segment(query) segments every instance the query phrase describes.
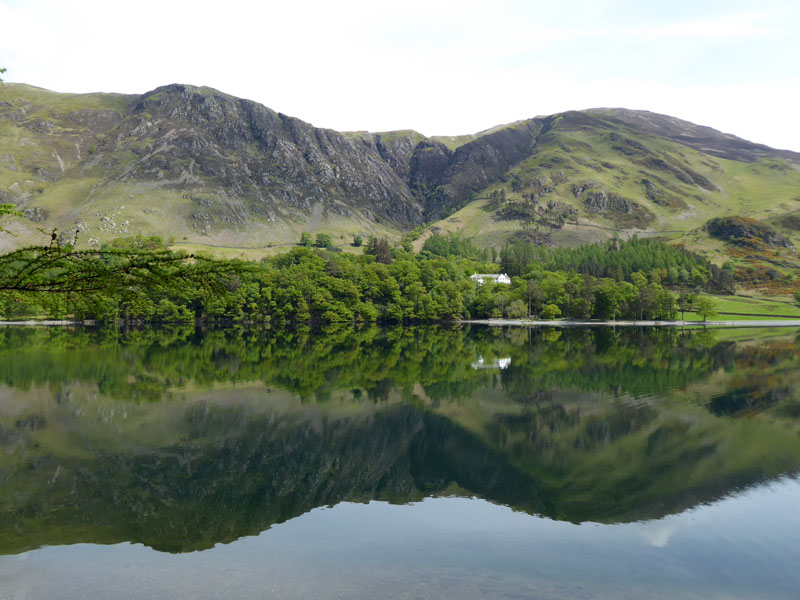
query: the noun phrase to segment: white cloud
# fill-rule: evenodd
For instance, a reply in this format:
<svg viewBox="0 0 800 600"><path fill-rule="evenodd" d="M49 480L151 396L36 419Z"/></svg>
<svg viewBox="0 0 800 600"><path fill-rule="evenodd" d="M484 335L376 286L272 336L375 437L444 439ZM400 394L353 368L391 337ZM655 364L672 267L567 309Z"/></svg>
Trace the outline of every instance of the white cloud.
<svg viewBox="0 0 800 600"><path fill-rule="evenodd" d="M771 29L762 22L770 16L766 13L746 12L717 17L693 20L685 20L652 26L647 26L625 30L624 34L651 39L696 38L702 40L756 38L770 37Z"/></svg>

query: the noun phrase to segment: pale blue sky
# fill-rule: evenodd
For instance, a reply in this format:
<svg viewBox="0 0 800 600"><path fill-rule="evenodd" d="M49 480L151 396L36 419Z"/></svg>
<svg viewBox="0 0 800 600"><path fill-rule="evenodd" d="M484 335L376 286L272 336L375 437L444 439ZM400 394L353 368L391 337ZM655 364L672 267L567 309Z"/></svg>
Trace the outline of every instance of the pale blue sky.
<svg viewBox="0 0 800 600"><path fill-rule="evenodd" d="M126 4L97 0L0 0L0 64L9 68L6 78L61 91L112 91L139 93L173 81L206 85L254 100L317 125L341 130L414 128L428 135L475 132L504 122L567 110L601 106L620 106L664 112L774 146L800 150L800 120L796 116L800 83L800 3L783 0L635 2L630 0L541 2L412 0L384 3L363 0L271 2L142 0Z"/></svg>

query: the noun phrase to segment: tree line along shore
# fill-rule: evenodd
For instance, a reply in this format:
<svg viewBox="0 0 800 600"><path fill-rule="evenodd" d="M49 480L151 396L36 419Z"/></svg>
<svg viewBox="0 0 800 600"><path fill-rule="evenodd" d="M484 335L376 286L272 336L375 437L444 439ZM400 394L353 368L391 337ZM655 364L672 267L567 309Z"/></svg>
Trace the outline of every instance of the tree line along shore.
<svg viewBox="0 0 800 600"><path fill-rule="evenodd" d="M170 251L159 237L120 238L98 249L81 251L54 243L49 246L22 249L0 257L0 319L15 320L34 318L140 322L234 321L285 324L351 322L432 322L499 318L545 320L683 320L687 313L704 320L715 315L715 303L710 294L730 294L735 290L732 271L714 265L690 251L651 239L614 240L575 248L543 248L521 243L507 245L498 252L478 248L458 236L429 236L419 254L414 254L408 242L392 247L385 239L371 238L364 243L362 255L331 248L299 245L286 253L256 261L224 260ZM508 273L511 283L475 282L473 273Z"/></svg>

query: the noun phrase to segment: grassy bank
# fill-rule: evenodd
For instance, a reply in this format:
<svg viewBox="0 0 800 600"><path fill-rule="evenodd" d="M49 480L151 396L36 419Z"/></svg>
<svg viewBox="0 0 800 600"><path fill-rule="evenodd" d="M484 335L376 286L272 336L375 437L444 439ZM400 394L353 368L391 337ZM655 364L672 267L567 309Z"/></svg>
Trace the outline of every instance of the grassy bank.
<svg viewBox="0 0 800 600"><path fill-rule="evenodd" d="M712 296L717 315L716 320L762 320L787 319L800 319L800 307L794 303L789 297L775 299L751 296ZM703 320L697 313L687 311L685 315L685 320Z"/></svg>

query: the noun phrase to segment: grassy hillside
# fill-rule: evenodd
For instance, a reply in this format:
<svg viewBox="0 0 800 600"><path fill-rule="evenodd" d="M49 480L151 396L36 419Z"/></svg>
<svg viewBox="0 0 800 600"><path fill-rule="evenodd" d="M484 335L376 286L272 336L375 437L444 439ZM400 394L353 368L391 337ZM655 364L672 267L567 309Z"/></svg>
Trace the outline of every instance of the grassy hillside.
<svg viewBox="0 0 800 600"><path fill-rule="evenodd" d="M616 236L660 236L699 252L718 264L731 260L742 267L775 268L783 275L800 275L796 248L800 247L800 228L791 215L800 212L800 164L783 157L756 158L753 162L715 156L620 123L581 113L569 113L555 117L547 131L538 137L529 157L512 166L504 176L472 194L474 199L449 216L431 225L432 230L460 233L484 246L500 246L513 238L531 238L532 230L554 245L574 245ZM710 219L725 215L742 215L771 224L790 241L790 247L751 249L745 252L710 236L703 228Z"/></svg>
<svg viewBox="0 0 800 600"><path fill-rule="evenodd" d="M776 150L663 115L618 108L565 113L502 125L476 134L427 138L415 131L338 133L317 128L262 106L206 88L172 85L141 95L61 94L22 84L0 85L0 201L17 203L27 218L6 218L3 225L18 235L0 237L0 250L44 240L41 230L59 229L65 239L91 246L122 235L157 234L181 247L205 247L213 253L254 257L299 240L300 232L328 232L345 248L354 234L387 236L395 240L427 219L435 230L461 232L483 246L499 246L516 236L556 245L573 245L617 235L661 236L701 252L718 264L732 260L751 287L800 274L796 251L800 244L800 154ZM712 237L703 228L710 218L739 215L766 223L789 240L783 247L749 247ZM791 285L783 285L778 293L791 292Z"/></svg>

